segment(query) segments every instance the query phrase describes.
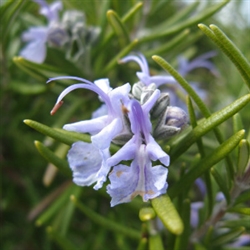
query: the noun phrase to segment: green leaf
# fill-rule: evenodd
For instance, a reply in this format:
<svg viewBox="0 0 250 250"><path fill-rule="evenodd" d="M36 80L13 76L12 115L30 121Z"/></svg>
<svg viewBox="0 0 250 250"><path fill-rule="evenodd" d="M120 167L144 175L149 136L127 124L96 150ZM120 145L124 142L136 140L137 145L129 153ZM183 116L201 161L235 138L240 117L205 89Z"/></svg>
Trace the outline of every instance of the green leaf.
<svg viewBox="0 0 250 250"><path fill-rule="evenodd" d="M47 231L48 236L54 241L56 242L59 247L60 245L60 249L65 250L76 250L80 248L76 246L66 238L67 237L61 235L55 230L50 226L51 227L47 227L46 231Z"/></svg>
<svg viewBox="0 0 250 250"><path fill-rule="evenodd" d="M8 38L8 33L11 29L11 27L16 19L20 17L18 15L20 11L28 2L29 1L5 1L7 2L0 7L1 26L1 38L3 43L3 47L5 47L8 41L7 36Z"/></svg>
<svg viewBox="0 0 250 250"><path fill-rule="evenodd" d="M214 203L214 193L212 187L210 174L207 170L204 175L205 178L204 178L206 186L207 193L208 199L208 212L209 216L212 212ZM193 128L197 127L197 122L194 109L193 106L192 101L188 95L187 100L187 104L190 121L191 124ZM197 146L202 159L203 158L205 157L205 151L202 140L201 138L197 140Z"/></svg>
<svg viewBox="0 0 250 250"><path fill-rule="evenodd" d="M162 32L156 32L152 33L148 36L146 36L140 39L140 43L144 43L149 41L156 40L160 38L175 34L176 33L180 32L180 31L198 23L204 20L212 15L217 12L227 4L230 0L225 0L227 1L222 1L222 2L216 5L217 4L213 4L212 6L206 8L197 15L188 19L189 20L183 20L182 22L171 27L166 27L166 30Z"/></svg>
<svg viewBox="0 0 250 250"><path fill-rule="evenodd" d="M190 37L190 31L188 28L181 33L177 35L171 40L159 46L156 47L158 48L154 48L150 50L148 50L143 53L145 57L151 56L157 54L162 54L172 50L174 48L178 46L181 42L185 41L187 37Z"/></svg>
<svg viewBox="0 0 250 250"><path fill-rule="evenodd" d="M184 89L194 101L197 105L203 115L207 118L211 115L210 111L209 110L206 106L205 104L196 92L180 74L167 62L162 58L158 56L153 56L152 58L163 68L171 74ZM227 170L229 175L230 175L230 179L233 179L233 173L234 175L232 160L228 157L226 157L227 164L228 166ZM213 129L216 137L219 143L220 143L224 142L222 134L218 128L214 127Z"/></svg>
<svg viewBox="0 0 250 250"><path fill-rule="evenodd" d="M73 75L78 73L77 69L76 71L74 67L75 66L65 67L56 67L49 65L45 64L41 64L35 63L25 59L25 58L18 56L17 56L13 58L13 62L21 69L33 77L41 81L46 82L48 78L55 77L59 75L65 75L65 71L67 74L71 74Z"/></svg>
<svg viewBox="0 0 250 250"><path fill-rule="evenodd" d="M237 213L250 216L250 208L248 207L233 207L227 210L228 212Z"/></svg>
<svg viewBox="0 0 250 250"><path fill-rule="evenodd" d="M199 1L195 1L194 3L191 3L186 6L186 7L181 9L169 18L162 22L154 28L154 32L156 32L156 31L160 33L168 27L172 28L171 27L172 25L182 21L185 20L185 21L189 19L190 18L189 15L193 13L191 12L194 12L195 8L196 10L199 4Z"/></svg>
<svg viewBox="0 0 250 250"><path fill-rule="evenodd" d="M66 204L62 207L61 208L55 219L53 223L53 227L60 235L65 237L67 234L72 218L74 214L75 208L74 204L72 202L68 202L68 199ZM82 192L83 188L81 186L73 185L74 189L73 187L72 194L73 194L78 198Z"/></svg>
<svg viewBox="0 0 250 250"><path fill-rule="evenodd" d="M236 132L242 129L243 129L243 127L242 120L240 114L236 113L233 117L233 126L234 132Z"/></svg>
<svg viewBox="0 0 250 250"><path fill-rule="evenodd" d="M164 250L164 248L162 240L160 234L155 234L157 235L150 235L149 238L149 250Z"/></svg>
<svg viewBox="0 0 250 250"><path fill-rule="evenodd" d="M171 161L173 164L173 161L177 158L184 152L195 142L202 136L232 116L244 107L250 102L250 96L249 94L240 98L234 102L222 109L216 112L209 117L209 118L201 120L198 124L199 125L192 130L188 130L184 131L183 132L180 136L169 141L170 149Z"/></svg>
<svg viewBox="0 0 250 250"><path fill-rule="evenodd" d="M107 17L109 22L117 36L118 37L121 48L129 44L130 40L128 33L124 24L120 18L115 11L111 10L110 9L107 13Z"/></svg>
<svg viewBox="0 0 250 250"><path fill-rule="evenodd" d="M227 227L232 228L239 227L243 226L244 227L248 230L250 230L250 228L249 217L248 219L245 215L245 217L241 219L227 220L223 221L221 227Z"/></svg>
<svg viewBox="0 0 250 250"><path fill-rule="evenodd" d="M140 241L138 246L136 250L147 250L148 239L144 237L140 240Z"/></svg>
<svg viewBox="0 0 250 250"><path fill-rule="evenodd" d="M47 86L44 84L39 84L35 83L33 84L20 81L16 80L17 81L13 80L14 81L11 81L8 87L14 92L25 95L33 95L40 94L44 93L47 89Z"/></svg>
<svg viewBox="0 0 250 250"><path fill-rule="evenodd" d="M188 95L187 100L187 104L189 116L190 123L193 128L197 127L197 122L194 109L193 106L192 101ZM205 151L203 146L202 139L198 139L197 142L197 144L201 157L205 157Z"/></svg>
<svg viewBox="0 0 250 250"><path fill-rule="evenodd" d="M212 240L212 237L214 233L214 226L210 225L210 227L208 228L204 238L204 244L207 246L209 246Z"/></svg>
<svg viewBox="0 0 250 250"><path fill-rule="evenodd" d="M234 59L246 73L249 79L250 79L250 64L246 58L231 40L215 25L212 24L209 26L216 36L220 42L224 47L232 56ZM250 83L249 81L245 83L247 83L250 90Z"/></svg>
<svg viewBox="0 0 250 250"><path fill-rule="evenodd" d="M52 205L51 205L40 215L36 221L36 225L39 226L43 225L44 224L56 214L65 204L66 203L68 203L69 196L74 193L73 190L75 189L75 185L71 184L70 183L65 191L54 201Z"/></svg>
<svg viewBox="0 0 250 250"><path fill-rule="evenodd" d="M230 204L230 192L226 182L226 179L222 177L219 173L215 168L211 168L211 170L210 170L216 182L220 188L220 189L224 195L227 201L227 204Z"/></svg>
<svg viewBox="0 0 250 250"><path fill-rule="evenodd" d="M235 205L249 201L250 194L250 190L245 190L247 191L242 192L236 199L234 203L234 205Z"/></svg>
<svg viewBox="0 0 250 250"><path fill-rule="evenodd" d="M123 234L131 238L138 239L142 238L141 237L140 232L131 228L129 228L125 227L118 223L110 220L105 217L100 215L89 208L82 203L78 201L78 199L74 196L72 194L71 199L71 200L78 209L82 212L94 222L100 225L109 230L114 231L114 232Z"/></svg>
<svg viewBox="0 0 250 250"><path fill-rule="evenodd" d="M142 2L139 2L133 6L121 19L122 22L125 23L133 17L142 7ZM109 43L112 37L114 36L115 32L113 31L109 33L105 39L103 39L103 43L97 49L93 57L94 58L103 51L105 46Z"/></svg>
<svg viewBox="0 0 250 250"><path fill-rule="evenodd" d="M170 198L167 194L165 194L157 197L151 200L152 207L153 207L157 215L161 220L164 225L170 232L174 234L179 235L183 232L184 226L182 220L179 215L175 207Z"/></svg>
<svg viewBox="0 0 250 250"><path fill-rule="evenodd" d="M162 58L158 56L153 56L152 58L164 69L168 71L187 92L189 95L194 101L200 110L203 115L207 118L211 115L210 111L209 110L206 106L205 104L196 92L180 74L168 63ZM233 179L234 172L232 160L227 155L226 159L227 163L227 171L229 178L229 180ZM213 129L216 137L219 143L222 143L224 140L222 134L218 128L214 127Z"/></svg>
<svg viewBox="0 0 250 250"><path fill-rule="evenodd" d="M210 112L203 101L202 100L196 92L182 76L166 61L161 57L156 55L152 56L153 57L151 58L165 70L169 72L177 81L181 86L189 95L194 101L197 105L201 112L205 117L209 117L210 116Z"/></svg>
<svg viewBox="0 0 250 250"><path fill-rule="evenodd" d="M76 133L76 132L67 131L62 129L56 128L52 128L38 122L31 120L27 119L23 121L24 123L34 129L43 134L53 138L59 141L68 145L72 145L74 142L81 141L90 142L90 136L85 134Z"/></svg>
<svg viewBox="0 0 250 250"><path fill-rule="evenodd" d="M227 140L216 149L209 155L204 158L191 169L188 173L181 177L181 179L170 187L168 191L169 196L173 198L180 194L183 190L187 190L197 178L201 176L201 175L215 164L221 160L225 157L239 144L240 140L244 137L245 132L246 131L242 130L235 134Z"/></svg>
<svg viewBox="0 0 250 250"><path fill-rule="evenodd" d="M246 169L247 165L249 161L250 155L250 149L249 142L247 140L243 139L239 144L238 151L238 157L237 170L237 175L242 176L244 173Z"/></svg>
<svg viewBox="0 0 250 250"><path fill-rule="evenodd" d="M114 67L117 65L118 60L125 56L126 55L132 50L133 50L136 45L138 44L138 40L136 40L138 39L134 40L124 48L112 59L110 61L107 65L103 70L101 74L102 75L106 74L109 71Z"/></svg>
<svg viewBox="0 0 250 250"><path fill-rule="evenodd" d="M208 249L199 243L194 243L194 250L206 250Z"/></svg>
<svg viewBox="0 0 250 250"><path fill-rule="evenodd" d="M184 225L184 230L182 234L177 236L176 239L174 247L174 250L186 249L186 247L188 244L189 239L190 235L190 211L191 213L190 206L190 200L184 200L182 204L181 211L181 217L183 221Z"/></svg>
<svg viewBox="0 0 250 250"><path fill-rule="evenodd" d="M23 65L22 63L24 59L21 57L14 57L13 60L14 63L22 70L31 76L39 81L44 82L46 82L47 78L48 77L46 77L42 74L40 74L42 73L35 70L34 72L32 69L31 69Z"/></svg>
<svg viewBox="0 0 250 250"><path fill-rule="evenodd" d="M212 240L211 244L213 247L223 245L236 238L240 236L245 230L245 228L244 227L240 227L223 234Z"/></svg>
<svg viewBox="0 0 250 250"><path fill-rule="evenodd" d="M36 141L35 140L35 145L40 154L48 161L50 162L60 170L58 171L60 171L67 176L70 177L72 176L72 173L70 169L69 168L67 161L58 157L57 155L48 148L41 143L42 142Z"/></svg>
<svg viewBox="0 0 250 250"><path fill-rule="evenodd" d="M202 24L199 24L198 27L216 44L228 57L234 64L239 71L244 81L250 90L250 64L244 56L240 51L232 42L218 27L214 25L210 25L211 31L206 25Z"/></svg>

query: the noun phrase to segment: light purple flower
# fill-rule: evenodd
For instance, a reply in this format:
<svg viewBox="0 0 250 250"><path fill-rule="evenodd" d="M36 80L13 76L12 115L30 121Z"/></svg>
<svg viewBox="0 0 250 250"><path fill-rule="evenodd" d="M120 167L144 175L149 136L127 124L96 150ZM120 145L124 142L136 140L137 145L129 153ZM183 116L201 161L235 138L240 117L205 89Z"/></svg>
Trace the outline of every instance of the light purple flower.
<svg viewBox="0 0 250 250"><path fill-rule="evenodd" d="M120 203L130 202L136 195L141 195L144 201L147 201L156 197L166 192L168 185L166 181L168 172L168 169L162 166L162 165L152 166L152 161L159 160L163 165L167 166L169 165L169 156L164 152L151 135L152 126L149 117L149 112L159 97L160 93L159 89L155 91L150 97L145 104L141 106L137 101L133 100L129 105L128 114L131 124L131 129L134 135L117 153L107 160L107 164L114 167L109 176L111 182L107 187L107 191L112 198L111 205L112 207ZM122 161L127 161L132 160L131 167L119 163Z"/></svg>
<svg viewBox="0 0 250 250"><path fill-rule="evenodd" d="M37 63L41 63L45 60L46 54L46 43L47 43L50 32L51 27L53 27L55 23L59 21L58 13L62 8L62 3L58 1L49 5L44 1L42 0L33 0L41 6L40 13L45 16L48 20L48 26L34 27L32 27L22 34L22 39L23 41L29 43L21 50L20 55L24 58L33 62Z"/></svg>
<svg viewBox="0 0 250 250"><path fill-rule="evenodd" d="M183 56L179 56L178 59L179 68L178 71L182 76L185 76L191 71L198 68L205 68L207 69L215 75L217 76L218 74L218 72L215 67L213 63L207 60L208 59L217 55L218 54L214 51L210 51L210 52L205 53L191 61L189 61L185 58Z"/></svg>
<svg viewBox="0 0 250 250"><path fill-rule="evenodd" d="M234 248L238 247L245 246L250 246L250 234L243 234L241 235L232 243L227 246L232 247L236 247Z"/></svg>
<svg viewBox="0 0 250 250"><path fill-rule="evenodd" d="M134 61L138 63L141 69L141 72L137 72L136 74L139 79L144 85L148 86L153 83L158 87L164 84L167 84L172 83L170 84L176 83L176 80L171 76L165 75L167 76L150 76L150 73L147 61L145 57L141 54L138 54L138 56L134 55L130 55L125 57L120 60L121 63L126 63L130 61Z"/></svg>
<svg viewBox="0 0 250 250"><path fill-rule="evenodd" d="M74 131L80 133L88 133L92 135L91 138L92 142L97 148L101 149L105 149L109 147L111 142L114 137L126 130L123 119L124 114L122 107L127 105L130 100L128 96L130 91L131 87L128 83L114 89L110 90L109 83L108 79L101 79L93 83L89 81L82 78L74 77L57 77L49 80L49 81L61 79L72 79L80 81L85 83L80 83L72 85L65 89L59 96L55 106L57 106L68 93L74 90L79 88L88 89L98 94L103 101L106 105L107 109L107 114L98 117L93 119L78 122L64 125L64 130Z"/></svg>
<svg viewBox="0 0 250 250"><path fill-rule="evenodd" d="M177 82L174 77L168 75L162 76L150 76L149 68L146 59L142 54L138 54L138 56L134 55L130 55L125 57L120 60L121 63L125 63L130 61L134 61L139 64L140 68L141 68L141 72L137 72L136 74L142 84L143 83L146 87L153 83L158 87L162 86L162 85L166 84L169 86L166 88L162 88L162 92L168 92L170 96L172 106L178 106L185 110L185 105L183 104L184 100L182 102L180 97L184 97L185 95L184 90L175 85ZM182 56L178 57L179 68L178 72L184 77L191 71L197 68L206 68L216 76L220 75L217 70L216 70L212 62L208 61L208 59L215 56L217 52L211 51L198 57L191 61L189 61ZM190 83L192 86L203 99L207 99L206 92L199 87L196 83Z"/></svg>
<svg viewBox="0 0 250 250"><path fill-rule="evenodd" d="M204 207L204 203L202 201L198 201L196 202L192 202L191 205L190 222L190 223L193 228L196 228L198 226L199 222L199 210Z"/></svg>
<svg viewBox="0 0 250 250"><path fill-rule="evenodd" d="M44 0L32 0L35 2L40 5L40 14L45 16L50 24L52 22L57 22L59 19L58 13L61 9L62 11L62 5L61 1L57 1L53 3L50 5Z"/></svg>
<svg viewBox="0 0 250 250"><path fill-rule="evenodd" d="M84 83L74 84L65 89L59 96L54 108L52 114L56 111L61 104L62 99L70 92L78 88L88 89L98 94L99 98L105 103L107 110L107 114L92 119L64 125L63 129L80 133L88 133L92 135L91 138L92 143L90 147L93 149L93 153L99 151L102 161L100 159L98 165L96 162L95 169L91 174L93 174L98 169L96 177L91 176L91 178L83 175L83 169L86 168L86 161L85 162L86 152L82 148L81 144L75 144L69 152L68 157L71 167L74 172L74 176L83 176L84 179L81 184L88 183L84 180L90 178L91 182L98 181L94 188L99 189L106 180L106 177L111 167L106 165L106 160L109 155L109 149L111 141L119 134L126 132L127 128L124 122L123 106L127 106L130 101L128 95L131 88L128 83L120 87L113 89L110 88L108 79L102 79L98 80L93 83L82 78L74 77L57 77L51 79L48 81L63 79L70 79L77 80ZM75 156L82 150L82 156L74 160ZM94 153L92 157L95 158L98 153ZM81 182L78 178L77 183L81 183ZM85 167L74 167L76 166L85 166Z"/></svg>

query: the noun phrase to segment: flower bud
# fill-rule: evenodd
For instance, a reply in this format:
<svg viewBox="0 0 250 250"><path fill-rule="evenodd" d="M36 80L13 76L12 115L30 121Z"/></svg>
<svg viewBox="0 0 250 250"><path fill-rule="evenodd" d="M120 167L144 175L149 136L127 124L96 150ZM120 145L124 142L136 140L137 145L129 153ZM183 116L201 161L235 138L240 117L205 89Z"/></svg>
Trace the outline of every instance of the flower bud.
<svg viewBox="0 0 250 250"><path fill-rule="evenodd" d="M141 104L144 104L154 92L156 88L156 85L153 83L147 86L144 85L143 89L142 87L142 91L140 99Z"/></svg>
<svg viewBox="0 0 250 250"><path fill-rule="evenodd" d="M161 94L151 111L151 117L154 119L160 117L162 113L166 110L169 104L170 100L169 94L167 93L161 93Z"/></svg>
<svg viewBox="0 0 250 250"><path fill-rule="evenodd" d="M135 83L132 87L132 94L136 99L140 100L141 95L142 91L142 89L145 85L141 82L139 82Z"/></svg>
<svg viewBox="0 0 250 250"><path fill-rule="evenodd" d="M120 134L114 138L113 138L112 142L115 144L119 145L123 145L125 144L132 138L133 134L131 133L122 133L124 134Z"/></svg>
<svg viewBox="0 0 250 250"><path fill-rule="evenodd" d="M174 107L170 106L169 108L168 106L166 113L166 117L165 124L169 126L173 126L175 127L182 128L187 125L188 121L188 117L185 111L182 109L178 107Z"/></svg>
<svg viewBox="0 0 250 250"><path fill-rule="evenodd" d="M56 47L62 48L65 44L69 42L70 39L68 34L66 30L60 25L55 23L49 29L48 34L48 38L47 38L49 45Z"/></svg>
<svg viewBox="0 0 250 250"><path fill-rule="evenodd" d="M187 124L188 123L188 119L187 115L184 110L178 107L169 106L160 118L154 130L154 137L157 139L169 139L173 136L180 132Z"/></svg>

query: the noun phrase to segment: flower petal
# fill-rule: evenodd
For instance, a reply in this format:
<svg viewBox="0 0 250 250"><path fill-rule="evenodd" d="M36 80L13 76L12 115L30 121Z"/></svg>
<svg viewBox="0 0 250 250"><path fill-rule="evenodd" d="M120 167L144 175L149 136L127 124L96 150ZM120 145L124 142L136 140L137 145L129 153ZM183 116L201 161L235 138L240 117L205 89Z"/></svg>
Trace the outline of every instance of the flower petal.
<svg viewBox="0 0 250 250"><path fill-rule="evenodd" d="M100 132L106 124L107 118L107 116L103 116L89 120L82 121L74 123L64 125L63 128L63 129L80 133L85 133L96 134Z"/></svg>
<svg viewBox="0 0 250 250"><path fill-rule="evenodd" d="M102 158L102 163L101 167L98 172L97 175L97 182L94 188L96 190L102 187L103 183L106 181L108 173L110 172L111 166L110 168L107 164L107 160L110 156L110 154L109 149L105 149L103 150L99 150L99 152Z"/></svg>
<svg viewBox="0 0 250 250"><path fill-rule="evenodd" d="M104 79L101 79L94 81L94 84L99 88L105 93L108 94L112 89L110 86L109 80L106 78L102 78Z"/></svg>
<svg viewBox="0 0 250 250"><path fill-rule="evenodd" d="M36 42L40 41L45 43L47 39L47 36L49 28L47 27L31 27L26 31L22 33L22 39L24 42L35 41L33 42L38 41Z"/></svg>
<svg viewBox="0 0 250 250"><path fill-rule="evenodd" d="M122 130L122 128L123 128L121 119L117 118L116 118L109 124L106 123L106 124L102 126L102 130L97 134L91 137L92 143L97 147L100 149L105 149L109 147L111 142L113 138L119 134ZM102 118L101 116L99 119ZM96 119L98 119L97 117Z"/></svg>
<svg viewBox="0 0 250 250"><path fill-rule="evenodd" d="M46 44L44 41L40 40L36 40L27 44L25 48L21 50L20 55L24 58L30 61L37 63L43 63L45 59L46 55Z"/></svg>
<svg viewBox="0 0 250 250"><path fill-rule="evenodd" d="M111 182L112 183L107 186L107 192L112 198L111 203L111 207L121 203L125 203L129 202L134 198L133 195L134 191L135 191L138 184L139 178L139 168L127 167L129 166L123 165L117 165L110 174L109 178Z"/></svg>
<svg viewBox="0 0 250 250"><path fill-rule="evenodd" d="M151 160L156 161L156 160L160 160L160 162L166 166L169 166L170 162L170 158L168 154L164 152L157 142L156 142L152 136L150 136L149 139L149 143L147 145L147 151Z"/></svg>
<svg viewBox="0 0 250 250"><path fill-rule="evenodd" d="M109 166L114 166L118 164L119 162L123 161L127 161L133 159L135 156L136 152L138 149L135 143L134 144L135 139L135 136L133 136L131 140L130 140L120 149L113 155L107 160L108 167Z"/></svg>
<svg viewBox="0 0 250 250"><path fill-rule="evenodd" d="M101 167L102 163L102 159L101 154L100 154L98 149L91 144L90 143L80 142L80 141L73 144L67 155L69 164L73 172L73 180L77 185L82 186L88 186L92 184L98 180L97 174Z"/></svg>
<svg viewBox="0 0 250 250"><path fill-rule="evenodd" d="M104 105L100 105L102 106L100 107L92 113L92 117L90 118L94 119L108 114L108 112L106 104L102 104Z"/></svg>
<svg viewBox="0 0 250 250"><path fill-rule="evenodd" d="M111 182L107 187L107 191L112 198L111 202L111 206L114 206L120 203L124 203L129 202L138 195L140 195L143 197L143 201L147 201L160 195L166 192L168 186L166 182L168 171L165 167L159 166L152 167L150 159L145 159L146 156L142 154L141 157L145 157L142 161L135 159L132 163L130 168L124 165L119 165L114 167L113 171L110 173L109 178ZM144 146L140 147L143 148Z"/></svg>

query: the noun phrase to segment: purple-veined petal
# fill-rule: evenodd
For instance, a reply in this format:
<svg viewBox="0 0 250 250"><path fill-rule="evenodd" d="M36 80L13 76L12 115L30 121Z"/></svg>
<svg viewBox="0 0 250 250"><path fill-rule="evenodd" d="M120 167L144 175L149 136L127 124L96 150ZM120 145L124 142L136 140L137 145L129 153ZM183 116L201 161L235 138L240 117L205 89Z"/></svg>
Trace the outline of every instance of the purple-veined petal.
<svg viewBox="0 0 250 250"><path fill-rule="evenodd" d="M127 161L133 159L135 156L136 152L138 149L137 145L135 143L135 134L126 144L113 155L107 160L108 167L109 166L114 166L118 164L119 162L123 161Z"/></svg>
<svg viewBox="0 0 250 250"><path fill-rule="evenodd" d="M143 197L143 201L147 201L150 199L152 199L162 194L166 193L167 187L168 187L167 180L168 169L164 168L163 166L159 165L152 167L150 162L148 165L145 170L145 187L143 191L144 193Z"/></svg>
<svg viewBox="0 0 250 250"><path fill-rule="evenodd" d="M102 163L101 167L98 172L97 175L97 182L95 186L94 187L95 190L97 190L102 187L103 183L106 181L108 173L110 172L111 166L110 168L107 164L107 160L110 156L110 154L109 149L105 149L103 150L99 150L100 153L102 158Z"/></svg>
<svg viewBox="0 0 250 250"><path fill-rule="evenodd" d="M138 78L140 81L141 82L145 85L147 86L150 85L151 82L152 84L150 75L148 75L143 72L136 72L136 74Z"/></svg>
<svg viewBox="0 0 250 250"><path fill-rule="evenodd" d="M112 140L115 136L116 136L121 132L123 127L121 119L116 118L108 124L106 124L103 126L101 131L97 134L91 137L92 143L97 147L100 149L104 149L109 147ZM99 119L102 118L101 116ZM98 119L97 117L96 119Z"/></svg>
<svg viewBox="0 0 250 250"><path fill-rule="evenodd" d="M63 128L63 129L80 133L85 133L96 134L100 132L106 124L107 122L107 116L102 116L94 119L82 121L64 125Z"/></svg>
<svg viewBox="0 0 250 250"><path fill-rule="evenodd" d="M154 161L158 160L163 164L166 166L169 166L170 162L170 158L168 154L164 152L157 142L156 142L152 136L150 136L149 139L149 141L147 145L147 149L150 159Z"/></svg>
<svg viewBox="0 0 250 250"><path fill-rule="evenodd" d="M137 168L129 167L125 165L117 165L112 171L109 175L110 182L112 183L107 186L107 192L112 198L111 203L111 207L112 207L118 204L123 203L129 202L134 198L132 195L136 189L138 183L139 177L139 169Z"/></svg>
<svg viewBox="0 0 250 250"><path fill-rule="evenodd" d="M154 92L149 98L142 106L142 108L145 114L149 114L150 110L152 109L155 104L157 100L160 96L160 92L161 94L160 90L156 89Z"/></svg>
<svg viewBox="0 0 250 250"><path fill-rule="evenodd" d="M145 145L141 145L137 157L133 161L130 167L122 165L115 166L109 176L111 183L107 188L107 192L112 196L111 206L114 206L120 203L124 203L129 202L138 195L141 195L144 201L154 198L166 192L167 186L166 182L168 170L161 166L157 166L153 167L146 152Z"/></svg>
<svg viewBox="0 0 250 250"><path fill-rule="evenodd" d="M73 144L67 155L69 164L73 172L73 180L77 185L82 186L88 186L92 184L98 180L97 174L102 164L102 159L101 154L100 154L98 149L91 144L90 143L80 142L80 141Z"/></svg>
<svg viewBox="0 0 250 250"><path fill-rule="evenodd" d="M117 114L121 114L122 110L122 105L123 105L127 106L129 102L129 93L131 89L131 87L129 83L127 83L114 89L109 93L110 102L112 103L112 106L116 113Z"/></svg>

